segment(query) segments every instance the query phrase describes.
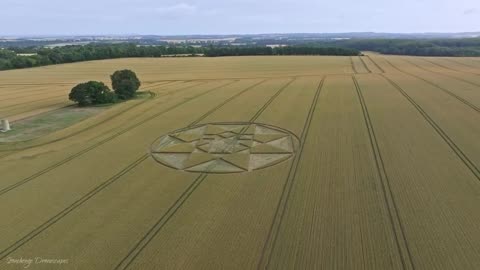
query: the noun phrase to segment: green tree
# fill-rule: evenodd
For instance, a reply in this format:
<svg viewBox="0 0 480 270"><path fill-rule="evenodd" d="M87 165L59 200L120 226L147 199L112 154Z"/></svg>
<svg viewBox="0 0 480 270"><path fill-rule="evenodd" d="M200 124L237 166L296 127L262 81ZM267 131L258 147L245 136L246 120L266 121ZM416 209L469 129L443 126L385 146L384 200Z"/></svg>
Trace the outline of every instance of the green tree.
<svg viewBox="0 0 480 270"><path fill-rule="evenodd" d="M103 83L94 81L90 81L88 82L79 84L72 89L69 95L69 99L79 104L79 106L86 106L98 104L104 104L111 103L115 102L116 98L115 94Z"/></svg>
<svg viewBox="0 0 480 270"><path fill-rule="evenodd" d="M120 70L111 75L112 86L118 98L125 100L134 97L136 92L139 88L141 84L140 81L134 72L130 70Z"/></svg>

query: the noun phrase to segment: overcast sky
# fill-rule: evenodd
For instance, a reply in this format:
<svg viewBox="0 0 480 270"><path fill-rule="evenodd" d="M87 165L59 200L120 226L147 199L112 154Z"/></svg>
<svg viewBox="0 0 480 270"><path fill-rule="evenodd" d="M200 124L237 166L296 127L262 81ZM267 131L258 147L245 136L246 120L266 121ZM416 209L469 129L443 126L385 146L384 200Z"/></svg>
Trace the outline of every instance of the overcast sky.
<svg viewBox="0 0 480 270"><path fill-rule="evenodd" d="M306 33L331 32L457 32L480 31L480 0L337 0L333 1L317 0L187 0L180 1L168 0L9 0L0 0L0 35L105 34L157 34L161 35L192 34L281 33L302 32Z"/></svg>

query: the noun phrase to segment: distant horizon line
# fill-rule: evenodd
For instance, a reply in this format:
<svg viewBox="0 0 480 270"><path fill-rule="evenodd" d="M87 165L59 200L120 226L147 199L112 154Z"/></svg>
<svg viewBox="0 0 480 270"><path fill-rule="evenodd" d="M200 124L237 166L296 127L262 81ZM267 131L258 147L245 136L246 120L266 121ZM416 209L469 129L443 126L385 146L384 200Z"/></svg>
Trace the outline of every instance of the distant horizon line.
<svg viewBox="0 0 480 270"><path fill-rule="evenodd" d="M235 33L213 34L146 34L132 33L116 34L112 33L98 34L0 34L0 38L15 38L56 37L124 37L141 36L172 37L195 36L248 36L271 35L336 35L361 34L394 35L457 35L480 34L480 30L478 31L452 32L377 32L373 31L333 32L275 32L267 33L269 32L261 33Z"/></svg>

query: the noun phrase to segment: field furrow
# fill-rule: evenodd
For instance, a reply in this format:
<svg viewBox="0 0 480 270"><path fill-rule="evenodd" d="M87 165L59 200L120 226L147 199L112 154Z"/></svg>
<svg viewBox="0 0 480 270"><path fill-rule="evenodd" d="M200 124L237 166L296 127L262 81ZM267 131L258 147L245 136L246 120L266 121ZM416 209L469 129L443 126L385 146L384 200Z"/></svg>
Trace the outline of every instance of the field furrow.
<svg viewBox="0 0 480 270"><path fill-rule="evenodd" d="M447 269L477 270L480 260L480 61L472 57L422 57L383 55L366 51L363 56L274 56L134 58L91 61L0 72L0 119L8 117L14 130L0 135L0 269L10 270L29 268L42 270L63 269L209 269L247 270L318 269L400 270ZM110 74L119 69L132 69L143 82L135 99L99 108L62 107L69 104L68 91L78 83L95 80L110 84ZM67 264L33 263L29 266L14 260L37 258L68 260Z"/></svg>
<svg viewBox="0 0 480 270"><path fill-rule="evenodd" d="M104 113L91 118L74 125L63 130L58 131L36 139L22 142L17 142L13 144L6 144L0 145L0 151L14 149L19 150L23 150L46 145L61 141L75 136L79 137L81 141L87 141L85 132L89 132L96 137L103 136L119 128L124 127L126 123L133 123L142 119L142 117L154 115L156 111L152 109L176 99L178 95L183 95L185 91L200 92L204 90L202 86L205 82L191 82L193 83L178 84L173 86L167 87L152 88L149 92L149 97L144 99L135 100L131 100L114 107ZM225 82L219 81L220 87L230 84L236 81L223 81ZM103 124L108 123L108 125Z"/></svg>
<svg viewBox="0 0 480 270"><path fill-rule="evenodd" d="M476 143L478 137L480 137L480 127L478 124L480 121L480 115L472 112L469 108L467 108L460 103L453 103L448 95L443 93L442 94L436 93L434 88L429 85L425 85L421 88L418 87L418 82L408 80L399 76L390 75L385 77L388 81L408 98L412 100L413 105L417 106L419 111L427 117L433 126L450 146L465 163L468 168L475 174L480 182L480 145ZM462 118L462 123L457 120ZM449 110L445 110L448 106Z"/></svg>
<svg viewBox="0 0 480 270"><path fill-rule="evenodd" d="M12 212L12 219L2 221L1 227L5 229L0 242L6 245L41 223L83 194L85 194L101 181L108 178L121 168L125 167L141 155L146 153L150 144L156 138L174 127L180 128L184 122L190 120L192 116L192 110L185 110L186 103L162 114L162 121L157 121L159 117L150 119L142 125L127 131L90 151L84 155L78 156L66 163L57 164L49 170L26 181L17 182L19 179L11 177L2 180L2 184L10 182L23 184L3 194L0 198L4 207L14 205L18 207L1 208L3 213ZM241 84L224 88L225 94L220 96L211 93L191 102L191 106L201 111L213 104L222 102L224 97L241 90ZM5 224L13 222L18 219L24 220L21 226L12 226ZM134 144L125 143L131 140L131 135L139 141ZM20 194L32 197L29 201L22 200ZM42 196L39 190L49 193L49 197ZM41 189L46 186L53 186L55 190ZM91 157L99 158L105 161L100 163ZM71 175L68 179L61 176L67 173ZM178 119L185 119L183 123ZM36 194L31 196L26 194Z"/></svg>
<svg viewBox="0 0 480 270"><path fill-rule="evenodd" d="M175 171L168 168L160 165L153 162L154 166L148 169L145 173L151 175L148 171L158 171L159 169L162 171L170 171L170 174L174 173ZM259 107L261 110L261 105L267 101L270 96L274 94L275 93L270 93L270 95L264 95L263 100L263 101L260 105L259 103L256 109L255 107L255 111L251 111L250 113L254 113L259 110ZM286 81L279 81L276 85L272 90L277 91L279 90L279 85L285 85ZM271 86L270 84L270 87L266 86L258 85L255 90L260 89L264 89L270 91ZM260 99L259 95L253 91L244 94L248 95L252 95L253 97L258 96L256 97ZM171 183L175 183L177 180L175 175L174 177L170 177L170 178ZM127 186L120 187L123 188L121 189L127 188L127 193L129 193L130 187L128 184ZM146 218L151 218L157 215L150 213L149 214ZM146 188L145 183L137 183L143 186L142 188L144 188L151 189L147 187ZM169 175L169 173L161 173L159 174L155 174L158 175ZM107 263L103 261L105 260L100 260L96 263ZM185 173L184 175L191 175L191 180L194 175ZM130 222L135 222L138 220L136 219L132 220L128 221ZM122 214L119 212L115 212L117 213L111 213L116 215L118 214ZM143 200L146 198L139 197L138 199ZM91 210L88 210L87 213L91 214ZM97 253L101 250L105 250L106 249L101 249L96 251ZM166 180L170 179L168 178L163 178L162 176L162 179ZM139 238L135 239L130 239L133 241L139 239ZM177 195L178 196L180 192L179 188ZM108 200L110 201L112 200L111 196ZM132 205L132 207L137 207L137 205ZM58 232L53 234L58 236ZM153 212L158 214L158 211ZM181 175L178 175L178 177L181 177L182 173ZM196 117L192 117L193 120ZM244 118L247 120L248 118L249 117ZM186 186L182 186L183 189ZM123 197L117 197L120 199ZM129 216L125 216L126 219ZM173 200L169 202L171 203ZM109 263L113 263L111 262L109 261ZM82 219L79 220L83 220L83 217ZM130 246L133 246L133 242L132 245ZM164 206L167 207L167 205ZM265 87L267 88L262 88ZM222 108L217 108L220 109ZM96 205L98 204L93 204ZM82 238L84 237L79 237Z"/></svg>
<svg viewBox="0 0 480 270"><path fill-rule="evenodd" d="M480 87L480 76L475 74L470 73L466 71L462 71L456 70L449 68L430 59L426 58L421 58L405 57L404 60L420 69L428 72L442 75L447 77L455 81L460 81L471 86Z"/></svg>
<svg viewBox="0 0 480 270"><path fill-rule="evenodd" d="M480 92L478 87L470 85L464 82L452 80L438 74L433 74L419 68L406 62L401 61L400 58L395 57L395 58L389 60L385 59L393 68L402 73L410 75L412 77L422 81L438 89L438 91L442 91L448 94L453 98L463 103L475 111L480 112Z"/></svg>
<svg viewBox="0 0 480 270"><path fill-rule="evenodd" d="M452 268L473 269L480 261L479 244L480 230L477 225L480 219L480 215L476 208L480 187L475 176L410 101L384 78L376 76L368 78L359 77L360 84L369 112L387 174L405 233L413 264L416 269L448 269Z"/></svg>
<svg viewBox="0 0 480 270"><path fill-rule="evenodd" d="M366 129L362 116L362 112L352 80L346 76L331 77L327 78L312 119L312 124L305 144L305 148L290 195L290 199L283 215L277 236L272 240L274 245L263 266L269 269L401 269L402 265L381 192L381 187Z"/></svg>
<svg viewBox="0 0 480 270"><path fill-rule="evenodd" d="M376 73L374 74L380 73L384 73L384 71L377 63L373 61L371 57L367 54L367 55L361 57L361 58L363 61L363 62L370 72L371 73Z"/></svg>
<svg viewBox="0 0 480 270"><path fill-rule="evenodd" d="M454 63L463 67L463 69L461 69L459 66L458 69L463 71L464 70L469 71L467 72L479 73L480 65L480 61L476 60L476 58L472 57L465 57L457 58L459 57L455 58L446 58L445 60L449 62L450 65L450 63ZM456 67L458 66L453 66Z"/></svg>
<svg viewBox="0 0 480 270"><path fill-rule="evenodd" d="M474 78L480 76L480 66L475 67L475 66L464 63L461 61L451 58L444 58L446 59L438 58L420 58L425 61L440 71L445 70L459 74L464 74L476 75L474 76L470 76ZM429 65L427 68L431 68Z"/></svg>
<svg viewBox="0 0 480 270"><path fill-rule="evenodd" d="M199 187L184 206L132 264L132 268L154 269L156 264L169 269L176 264L181 268L208 267L231 269L252 269L256 267L263 243L263 239L270 225L271 214L275 207L290 166L291 162L284 162L273 169L269 168L245 174L237 174L226 177L219 175L209 176L205 183ZM294 122L304 123L309 107L304 107L301 111L293 109L302 104L310 102L314 95L319 81L314 79L299 79L288 86L266 109L258 118L258 122L270 124L281 124L280 127L290 130L295 127ZM296 117L297 121L289 121L274 113L281 108L285 109L287 103L292 104L291 109L286 112L291 120ZM182 224L190 224L198 229L194 231L185 231L186 227ZM170 252L159 254L157 249L169 246ZM216 118L213 114L209 121L215 122ZM212 207L216 204L225 206L221 208ZM212 221L216 223L216 227L211 227ZM231 246L232 242L239 243L235 246ZM174 228L185 228L178 231ZM221 261L214 259L221 257ZM192 222L185 223L186 219ZM188 239L197 239L192 242Z"/></svg>
<svg viewBox="0 0 480 270"><path fill-rule="evenodd" d="M367 66L362 58L363 57L350 57L351 61L352 68L356 74L369 73L371 73L371 71Z"/></svg>
<svg viewBox="0 0 480 270"><path fill-rule="evenodd" d="M83 122L78 126L73 126L71 130L67 129L56 134L35 140L32 144L30 142L14 144L13 149L19 148L27 150L12 153L4 162L0 163L0 167L6 171L4 179L26 177L21 182L31 179L47 172L58 166L86 153L102 145L132 129L158 117L169 111L173 110L182 105L233 83L228 81L204 85L192 84L173 90L176 93L166 99L159 96L159 100L142 105L141 103L134 107L125 110L120 106L112 111L111 115L102 115L97 118L91 119L93 123L88 120ZM28 164L28 169L23 169L19 174L18 159ZM105 123L109 123L98 129L95 127ZM7 143L5 152L12 148ZM44 158L46 153L49 158ZM4 185L9 182L1 182ZM126 112L126 116L121 114ZM83 136L75 136L79 134Z"/></svg>

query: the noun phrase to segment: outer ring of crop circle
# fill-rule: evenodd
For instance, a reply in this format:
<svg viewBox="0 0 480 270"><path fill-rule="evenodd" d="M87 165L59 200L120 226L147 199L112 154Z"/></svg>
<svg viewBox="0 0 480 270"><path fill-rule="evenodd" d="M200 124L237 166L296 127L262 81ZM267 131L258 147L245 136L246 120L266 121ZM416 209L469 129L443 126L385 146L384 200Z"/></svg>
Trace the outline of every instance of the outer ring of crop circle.
<svg viewBox="0 0 480 270"><path fill-rule="evenodd" d="M150 144L149 151L150 155L155 161L163 166L179 171L190 173L197 173L220 174L230 174L247 173L275 166L283 162L292 158L297 154L297 150L301 142L298 136L294 133L284 128L267 124L260 122L244 122L240 121L236 122L227 122L211 122L199 124L194 125L185 127L165 133L157 138ZM208 125L254 125L252 124L266 127L273 130L280 131L293 137L293 141L291 156L281 159L274 163L264 166L256 168L251 171L237 172L193 172L176 168L176 167L164 163L157 160L154 156L153 147L160 139L175 133L183 132L184 131L201 127Z"/></svg>

